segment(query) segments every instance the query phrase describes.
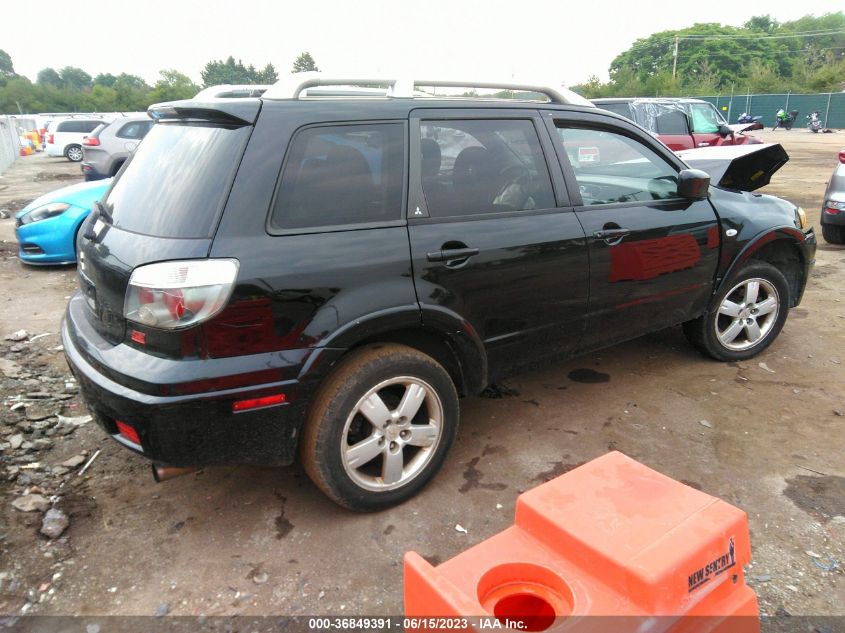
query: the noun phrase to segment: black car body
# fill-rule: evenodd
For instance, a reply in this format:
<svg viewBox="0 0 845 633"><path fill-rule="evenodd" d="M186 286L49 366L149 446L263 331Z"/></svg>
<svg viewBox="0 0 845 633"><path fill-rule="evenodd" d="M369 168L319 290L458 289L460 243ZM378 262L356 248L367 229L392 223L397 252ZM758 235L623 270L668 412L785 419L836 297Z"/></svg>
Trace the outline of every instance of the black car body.
<svg viewBox="0 0 845 633"><path fill-rule="evenodd" d="M815 253L815 238L790 203L776 198L714 187L689 197L678 195L686 178L701 182L676 155L629 120L594 108L550 103L416 99L263 99L176 102L150 108L157 124L106 195L102 212L89 220L78 240L80 289L70 302L61 332L68 361L99 424L118 442L160 464L191 466L230 463L289 464L300 449L314 480L338 502L357 509L383 507L413 494L439 467L458 422L450 394L475 395L493 381L539 363L569 357L681 323L699 323L748 262L763 262L781 271L789 286L781 312L799 303ZM418 376L424 415L440 419L430 438L413 443L418 427L402 427L399 416L412 388L409 382L385 426L364 437L381 446L438 456L419 460L410 485L388 487L388 452L379 458L382 470L357 479L333 464L337 451L323 418L352 433L364 402L344 393L371 372L374 380L395 374ZM195 316L187 296L195 290L159 292L152 281L138 281L150 264L168 265L210 260L237 275L211 318L181 327L181 320ZM612 142L629 146L670 175L649 179L645 195L636 194L636 178L581 175ZM144 324L144 300L168 322L175 328ZM757 347L716 357L737 358L761 351L771 340ZM614 170L630 170L637 160L610 164ZM343 402L358 406L347 418Z"/></svg>

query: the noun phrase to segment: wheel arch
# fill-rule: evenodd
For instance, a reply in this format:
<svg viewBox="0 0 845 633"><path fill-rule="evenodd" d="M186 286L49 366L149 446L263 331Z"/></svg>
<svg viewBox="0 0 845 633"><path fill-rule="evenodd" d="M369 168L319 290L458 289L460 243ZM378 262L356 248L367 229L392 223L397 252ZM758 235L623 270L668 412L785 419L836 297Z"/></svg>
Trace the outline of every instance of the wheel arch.
<svg viewBox="0 0 845 633"><path fill-rule="evenodd" d="M382 343L397 343L416 349L432 357L447 370L460 396L478 394L487 384L487 359L483 344L468 323L449 313L437 313L420 319L419 308L415 306L413 311L404 310L357 321L324 342L323 352L318 351L303 370L303 374L319 375L318 381L322 381L349 352L367 345Z"/></svg>
<svg viewBox="0 0 845 633"><path fill-rule="evenodd" d="M778 268L786 277L790 292L789 301L789 307L793 307L799 303L806 280L807 263L801 245L805 235L798 230L791 227L776 229L757 236L748 242L734 259L715 290L717 295L740 268L750 260L764 261Z"/></svg>

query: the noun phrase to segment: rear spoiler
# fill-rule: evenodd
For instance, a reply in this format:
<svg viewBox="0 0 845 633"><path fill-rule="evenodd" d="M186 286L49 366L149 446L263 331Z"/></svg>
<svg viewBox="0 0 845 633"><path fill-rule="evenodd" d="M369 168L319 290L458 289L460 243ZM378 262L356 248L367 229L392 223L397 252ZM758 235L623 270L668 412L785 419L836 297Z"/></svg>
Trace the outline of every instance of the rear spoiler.
<svg viewBox="0 0 845 633"><path fill-rule="evenodd" d="M147 111L150 117L157 121L174 120L184 120L205 121L238 125L253 125L257 119L261 106L260 100L255 98L230 98L232 99L195 100L191 99L154 104L149 107Z"/></svg>
<svg viewBox="0 0 845 633"><path fill-rule="evenodd" d="M679 151L676 154L691 167L702 170L710 175L712 183L725 188L746 191L753 191L770 183L772 175L788 162L789 156L780 144L757 144L727 145Z"/></svg>

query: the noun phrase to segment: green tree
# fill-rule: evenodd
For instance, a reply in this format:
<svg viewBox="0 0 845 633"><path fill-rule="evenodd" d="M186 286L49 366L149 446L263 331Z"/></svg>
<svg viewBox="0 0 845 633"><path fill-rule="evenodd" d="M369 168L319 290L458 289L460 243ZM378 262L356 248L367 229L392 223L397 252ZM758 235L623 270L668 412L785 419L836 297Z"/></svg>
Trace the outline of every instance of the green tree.
<svg viewBox="0 0 845 633"><path fill-rule="evenodd" d="M0 49L0 85L4 85L8 80L16 77L17 76L14 70L13 63L10 55L4 50Z"/></svg>
<svg viewBox="0 0 845 633"><path fill-rule="evenodd" d="M40 86L52 86L58 88L64 87L64 83L58 72L54 68L48 67L38 72L36 82Z"/></svg>
<svg viewBox="0 0 845 633"><path fill-rule="evenodd" d="M39 97L39 92L38 87L31 83L28 78L17 76L8 80L0 90L0 113L12 114L38 112L45 110L44 103Z"/></svg>
<svg viewBox="0 0 845 633"><path fill-rule="evenodd" d="M256 82L263 84L271 84L278 81L278 75L273 63L268 63L262 70L257 73Z"/></svg>
<svg viewBox="0 0 845 633"><path fill-rule="evenodd" d="M202 80L205 87L216 85L235 84L244 84L253 83L249 70L244 66L241 60L235 61L234 57L230 56L225 60L213 60L208 62L201 73Z"/></svg>
<svg viewBox="0 0 845 633"><path fill-rule="evenodd" d="M193 97L200 89L189 77L175 70L169 69L160 71L161 78L157 81L149 95L149 102L154 103L186 99Z"/></svg>
<svg viewBox="0 0 845 633"><path fill-rule="evenodd" d="M306 51L300 54L294 61L292 69L292 73L296 73L310 71L320 71L310 53Z"/></svg>
<svg viewBox="0 0 845 633"><path fill-rule="evenodd" d="M64 86L70 89L77 90L85 90L91 88L92 84L92 79L90 75L82 69L70 66L67 66L58 71Z"/></svg>
<svg viewBox="0 0 845 633"><path fill-rule="evenodd" d="M117 80L116 76L110 73L101 73L96 76L93 81L94 86L101 86L109 88L113 88L114 85Z"/></svg>

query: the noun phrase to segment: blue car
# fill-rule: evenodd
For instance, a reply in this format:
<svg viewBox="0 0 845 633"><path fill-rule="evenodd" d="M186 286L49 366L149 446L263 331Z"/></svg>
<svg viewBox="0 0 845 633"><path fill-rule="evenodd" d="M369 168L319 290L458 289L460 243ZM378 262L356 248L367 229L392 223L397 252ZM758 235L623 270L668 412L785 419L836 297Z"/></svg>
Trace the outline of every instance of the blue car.
<svg viewBox="0 0 845 633"><path fill-rule="evenodd" d="M112 179L90 182L84 182L59 189L46 194L36 199L16 214L16 236L19 243L19 258L26 264L68 264L76 262L75 238L80 226L89 213L95 201L101 199L110 186Z"/></svg>

